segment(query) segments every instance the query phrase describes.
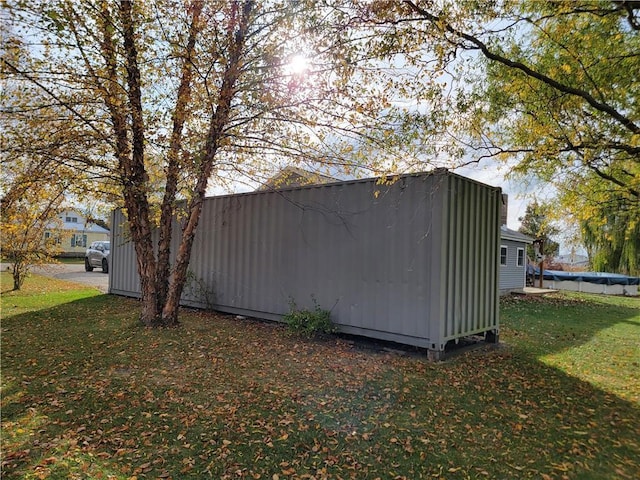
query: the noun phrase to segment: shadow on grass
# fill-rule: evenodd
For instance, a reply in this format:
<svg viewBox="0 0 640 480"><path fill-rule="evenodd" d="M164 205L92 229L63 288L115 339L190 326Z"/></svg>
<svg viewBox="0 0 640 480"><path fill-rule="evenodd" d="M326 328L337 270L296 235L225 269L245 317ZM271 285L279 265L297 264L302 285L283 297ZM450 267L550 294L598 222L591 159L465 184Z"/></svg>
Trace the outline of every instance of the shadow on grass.
<svg viewBox="0 0 640 480"><path fill-rule="evenodd" d="M275 474L295 478L305 474L319 477L444 478L638 478L640 474L640 407L536 360L525 342L500 349L475 350L438 365L420 359L359 350L345 343L303 341L287 335L277 325L241 321L202 312L183 312L183 329L156 332L137 327L138 301L110 296L98 296L2 319L2 424L3 478L132 478L203 478L271 478ZM588 324L587 334L632 317L622 308L609 324L603 319Z"/></svg>

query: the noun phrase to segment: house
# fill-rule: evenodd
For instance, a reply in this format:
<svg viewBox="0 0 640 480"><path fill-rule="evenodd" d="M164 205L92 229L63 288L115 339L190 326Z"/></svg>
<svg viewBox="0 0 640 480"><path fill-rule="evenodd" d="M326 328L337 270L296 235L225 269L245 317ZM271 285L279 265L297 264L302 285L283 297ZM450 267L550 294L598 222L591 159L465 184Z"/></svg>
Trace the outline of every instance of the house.
<svg viewBox="0 0 640 480"><path fill-rule="evenodd" d="M107 228L90 221L76 210L69 209L62 212L58 215L59 221L55 224L51 224L49 230L45 231L44 239L55 238L61 252L59 256L68 257L84 257L87 246L94 241L104 241L109 240L110 232Z"/></svg>
<svg viewBox="0 0 640 480"><path fill-rule="evenodd" d="M527 245L533 243L534 239L517 231L508 228L503 224L500 231L499 280L499 287L501 295L509 293L512 291L520 290L526 286L527 255L526 254Z"/></svg>
<svg viewBox="0 0 640 480"><path fill-rule="evenodd" d="M265 191L279 189L331 183L338 182L338 179L292 166L288 166L279 171L276 175L272 177L268 180L259 188L255 191Z"/></svg>

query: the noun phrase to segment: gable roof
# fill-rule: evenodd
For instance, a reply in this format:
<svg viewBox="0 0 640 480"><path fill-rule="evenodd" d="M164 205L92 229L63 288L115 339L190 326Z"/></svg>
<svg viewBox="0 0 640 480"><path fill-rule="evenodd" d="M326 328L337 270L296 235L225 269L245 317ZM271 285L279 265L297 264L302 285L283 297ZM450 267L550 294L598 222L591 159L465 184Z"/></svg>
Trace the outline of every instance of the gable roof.
<svg viewBox="0 0 640 480"><path fill-rule="evenodd" d="M61 229L74 231L85 233L102 233L109 234L110 231L101 226L91 222L85 223L76 223L64 222Z"/></svg>
<svg viewBox="0 0 640 480"><path fill-rule="evenodd" d="M260 187L255 191L263 191L284 188L297 187L338 182L338 179L293 166L289 166L282 169L274 176L269 179Z"/></svg>
<svg viewBox="0 0 640 480"><path fill-rule="evenodd" d="M78 211L74 209L62 210L58 215L59 221L48 224L47 229L69 231L81 233L88 233L109 234L111 230L91 221L87 221L87 218ZM67 221L67 217L75 219L77 221Z"/></svg>
<svg viewBox="0 0 640 480"><path fill-rule="evenodd" d="M509 240L519 242L526 243L530 244L533 243L534 239L522 233L508 228L504 224L501 227L501 239Z"/></svg>

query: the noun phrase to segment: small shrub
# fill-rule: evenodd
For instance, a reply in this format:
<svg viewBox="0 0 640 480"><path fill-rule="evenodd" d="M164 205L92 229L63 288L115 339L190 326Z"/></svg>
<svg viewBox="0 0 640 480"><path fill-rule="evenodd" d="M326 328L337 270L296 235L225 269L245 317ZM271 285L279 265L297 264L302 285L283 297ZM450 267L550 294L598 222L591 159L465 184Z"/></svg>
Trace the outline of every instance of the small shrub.
<svg viewBox="0 0 640 480"><path fill-rule="evenodd" d="M314 306L313 310L305 309L299 310L292 298L290 302L290 312L284 315L283 319L287 323L289 331L302 335L308 338L310 338L318 334L324 334L335 333L337 330L330 317L331 312L321 308L314 297L312 296Z"/></svg>
<svg viewBox="0 0 640 480"><path fill-rule="evenodd" d="M206 280L197 276L190 268L187 272L185 286L185 291L197 300L202 302L205 304L207 309L212 310L215 303L215 293L212 287L208 284Z"/></svg>

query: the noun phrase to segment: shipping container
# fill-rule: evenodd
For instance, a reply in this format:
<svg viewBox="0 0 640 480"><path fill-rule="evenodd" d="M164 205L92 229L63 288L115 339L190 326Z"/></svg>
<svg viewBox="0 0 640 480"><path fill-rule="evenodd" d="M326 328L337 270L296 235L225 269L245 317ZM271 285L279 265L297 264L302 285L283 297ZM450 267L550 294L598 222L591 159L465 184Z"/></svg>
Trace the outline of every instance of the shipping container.
<svg viewBox="0 0 640 480"><path fill-rule="evenodd" d="M264 319L279 320L289 311L292 301L299 308L313 308L315 303L331 312L331 317L342 332L426 348L432 358L439 358L447 343L472 335L485 335L490 341L497 341L499 328L498 279L501 190L442 170L382 179L371 179L206 198L193 248L183 304ZM126 220L121 210L115 210L112 220L113 230L111 258L110 293L138 297L140 290L133 245L128 239ZM176 237L172 248L175 253L179 241Z"/></svg>

